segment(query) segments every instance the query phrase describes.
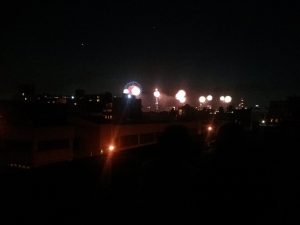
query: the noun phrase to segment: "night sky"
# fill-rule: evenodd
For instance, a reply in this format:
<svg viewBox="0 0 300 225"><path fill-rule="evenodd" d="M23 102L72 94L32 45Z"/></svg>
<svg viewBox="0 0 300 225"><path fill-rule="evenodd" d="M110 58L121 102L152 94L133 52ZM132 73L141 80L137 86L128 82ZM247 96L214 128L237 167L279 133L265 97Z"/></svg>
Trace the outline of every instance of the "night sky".
<svg viewBox="0 0 300 225"><path fill-rule="evenodd" d="M144 95L152 96L153 89L157 87L167 95L174 96L179 87L186 89L189 103L196 104L199 96L212 93L213 95L230 94L236 101L243 97L250 104L267 104L269 100L284 99L290 95L299 95L300 24L299 16L300 8L296 1L269 2L261 1L238 2L222 1L223 3L195 1L168 2L156 1L98 1L92 2L86 1L76 2L32 1L12 2L1 6L0 69L1 78L0 87L0 98L8 98L14 94L18 85L24 83L35 83L38 92L49 92L55 94L73 94L75 89L83 88L89 93L98 93L109 91L118 96L127 82L136 81L142 85Z"/></svg>

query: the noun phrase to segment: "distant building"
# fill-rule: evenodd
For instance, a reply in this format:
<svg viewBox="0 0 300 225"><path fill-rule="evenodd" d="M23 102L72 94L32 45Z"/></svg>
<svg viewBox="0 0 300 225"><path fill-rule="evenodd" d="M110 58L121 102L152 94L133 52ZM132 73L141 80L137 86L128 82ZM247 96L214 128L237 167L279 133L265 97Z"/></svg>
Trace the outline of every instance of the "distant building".
<svg viewBox="0 0 300 225"><path fill-rule="evenodd" d="M298 122L299 124L300 119L299 117L300 113L300 97L294 97L296 96L292 97L288 97L286 100L282 101L271 101L270 104L266 122L269 124L288 123L293 123Z"/></svg>
<svg viewBox="0 0 300 225"><path fill-rule="evenodd" d="M1 127L0 140L0 162L2 166L7 166L25 169L85 157L95 156L108 153L112 151L124 150L153 144L157 142L158 138L165 128L173 123L181 123L195 134L201 125L193 121L187 122L167 121L159 122L143 121L135 122L135 117L141 116L141 100L132 98L129 102L122 98L115 98L112 105L112 113L120 120L107 123L98 116L90 114L81 115L70 113L68 105L52 104L28 104L17 102L4 102L0 103L0 123Z"/></svg>
<svg viewBox="0 0 300 225"><path fill-rule="evenodd" d="M185 104L185 105L179 108L178 113L178 118L180 119L191 120L195 120L197 117L199 113L198 112L196 108L191 106L187 104Z"/></svg>
<svg viewBox="0 0 300 225"><path fill-rule="evenodd" d="M0 138L1 142L0 151L0 163L3 165L8 165L12 167L25 168L29 168L72 159L73 157L73 128L67 124L67 108L63 104L63 106L51 104L37 104L35 103L29 104L17 102L0 102L1 128Z"/></svg>

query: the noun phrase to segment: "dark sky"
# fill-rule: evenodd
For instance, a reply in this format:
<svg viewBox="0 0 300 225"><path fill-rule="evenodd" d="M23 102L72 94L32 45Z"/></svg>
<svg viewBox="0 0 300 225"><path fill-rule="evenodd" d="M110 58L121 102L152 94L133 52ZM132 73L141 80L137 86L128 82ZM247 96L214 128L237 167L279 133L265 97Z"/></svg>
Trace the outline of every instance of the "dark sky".
<svg viewBox="0 0 300 225"><path fill-rule="evenodd" d="M130 81L138 81L143 87L143 94L151 96L154 88L159 87L162 92L173 96L178 88L186 88L190 104L195 104L201 94L230 94L236 100L243 96L250 104L265 103L272 99L281 99L291 95L299 95L300 24L299 15L300 8L296 1L288 2L242 1L238 2L222 1L223 3L195 1L168 2L158 1L97 1L93 2L85 1L70 2L62 1L36 1L12 2L1 6L1 24L0 98L9 97L15 92L19 83L34 83L38 91L43 91L60 94L72 94L76 88L83 88L89 93L109 91L116 95L120 93L124 85Z"/></svg>

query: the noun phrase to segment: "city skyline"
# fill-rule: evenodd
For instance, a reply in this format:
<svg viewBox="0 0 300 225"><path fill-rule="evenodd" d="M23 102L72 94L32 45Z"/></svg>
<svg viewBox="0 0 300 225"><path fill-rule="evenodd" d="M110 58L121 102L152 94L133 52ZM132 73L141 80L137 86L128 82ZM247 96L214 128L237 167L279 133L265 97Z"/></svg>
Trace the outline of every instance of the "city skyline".
<svg viewBox="0 0 300 225"><path fill-rule="evenodd" d="M131 81L138 81L143 86L143 94L151 96L155 88L159 88L168 96L174 96L178 89L188 90L188 98L196 102L199 96L208 94L237 96L235 99L243 98L252 105L257 104L267 105L270 100L283 99L288 96L299 95L298 81L299 67L297 60L299 28L296 18L298 6L287 3L275 4L258 3L254 2L234 4L194 3L162 3L133 1L124 3L98 3L84 2L68 4L64 3L38 3L33 1L15 6L6 4L1 24L3 28L1 47L1 85L0 98L11 98L19 84L32 83L36 86L37 90L52 93L71 94L80 87L90 93L109 91L115 94L121 94L125 84Z"/></svg>

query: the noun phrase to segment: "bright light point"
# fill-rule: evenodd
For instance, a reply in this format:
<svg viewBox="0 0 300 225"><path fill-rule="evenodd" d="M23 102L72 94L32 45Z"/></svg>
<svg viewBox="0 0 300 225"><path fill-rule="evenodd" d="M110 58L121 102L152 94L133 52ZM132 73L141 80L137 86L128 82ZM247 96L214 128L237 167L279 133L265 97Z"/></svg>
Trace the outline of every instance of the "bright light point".
<svg viewBox="0 0 300 225"><path fill-rule="evenodd" d="M178 99L180 103L185 103L186 99L186 97L181 97L183 98Z"/></svg>
<svg viewBox="0 0 300 225"><path fill-rule="evenodd" d="M259 107L259 105L255 105L255 107Z"/></svg>
<svg viewBox="0 0 300 225"><path fill-rule="evenodd" d="M212 95L208 95L206 99L209 101L212 101L213 98Z"/></svg>
<svg viewBox="0 0 300 225"><path fill-rule="evenodd" d="M112 145L111 144L108 148L108 149L110 152L114 151L115 147Z"/></svg>
<svg viewBox="0 0 300 225"><path fill-rule="evenodd" d="M72 96L71 95L71 99L74 99L76 97Z"/></svg>
<svg viewBox="0 0 300 225"><path fill-rule="evenodd" d="M155 88L154 94L153 92L154 96L154 97L159 98L160 97L160 93L157 88L156 90Z"/></svg>
<svg viewBox="0 0 300 225"><path fill-rule="evenodd" d="M183 90L179 90L175 96L176 99L180 101L180 99L181 99L185 98L186 94L187 93Z"/></svg>
<svg viewBox="0 0 300 225"><path fill-rule="evenodd" d="M126 96L130 99L132 96L129 94Z"/></svg>
<svg viewBox="0 0 300 225"><path fill-rule="evenodd" d="M265 120L262 120L261 123L264 124L265 124Z"/></svg>
<svg viewBox="0 0 300 225"><path fill-rule="evenodd" d="M22 96L25 96L25 93L23 91Z"/></svg>
<svg viewBox="0 0 300 225"><path fill-rule="evenodd" d="M140 95L141 91L139 87L135 86L133 86L131 90L131 94L135 96L136 96Z"/></svg>
<svg viewBox="0 0 300 225"><path fill-rule="evenodd" d="M220 99L220 101L225 101L225 97L223 96L221 96Z"/></svg>
<svg viewBox="0 0 300 225"><path fill-rule="evenodd" d="M142 90L141 85L136 82L131 82L127 83L123 89L123 93L126 94L134 95L135 96L139 96L141 94Z"/></svg>
<svg viewBox="0 0 300 225"><path fill-rule="evenodd" d="M208 126L207 129L208 131L212 131L213 129L213 127L212 126Z"/></svg>
<svg viewBox="0 0 300 225"><path fill-rule="evenodd" d="M206 99L204 96L200 96L199 98L199 102L202 103L203 103L207 100Z"/></svg>
<svg viewBox="0 0 300 225"><path fill-rule="evenodd" d="M180 94L178 95L184 97L186 94L187 93L183 90L179 90L178 94Z"/></svg>
<svg viewBox="0 0 300 225"><path fill-rule="evenodd" d="M232 101L232 97L230 96L226 96L224 100L226 104L227 103L230 103Z"/></svg>

